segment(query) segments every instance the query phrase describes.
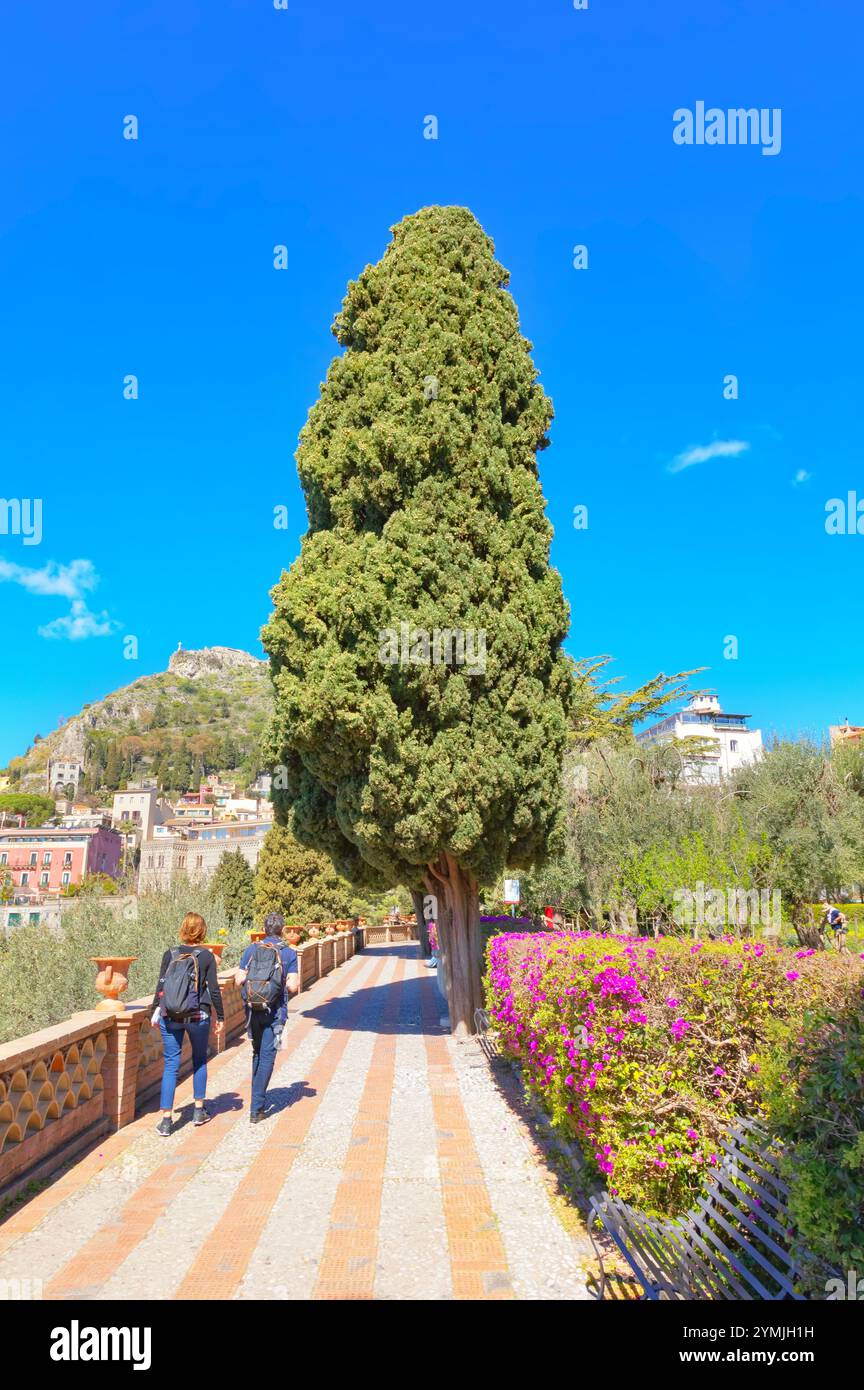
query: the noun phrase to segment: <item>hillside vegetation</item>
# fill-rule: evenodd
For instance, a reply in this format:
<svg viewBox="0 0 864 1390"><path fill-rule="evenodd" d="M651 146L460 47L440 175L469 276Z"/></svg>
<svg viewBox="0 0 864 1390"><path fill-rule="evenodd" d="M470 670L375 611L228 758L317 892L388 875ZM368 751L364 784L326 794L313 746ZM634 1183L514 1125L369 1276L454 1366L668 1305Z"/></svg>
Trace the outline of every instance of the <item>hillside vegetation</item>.
<svg viewBox="0 0 864 1390"><path fill-rule="evenodd" d="M213 773L234 774L242 783L252 782L261 769L260 742L271 713L272 701L267 664L244 652L211 647L199 652L175 652L166 672L145 676L92 704L44 738L37 734L29 750L9 763L10 789L28 792L45 791L48 760L83 760L85 770L84 793L121 789L128 781L155 776L161 788L184 791L197 786L201 775Z"/></svg>

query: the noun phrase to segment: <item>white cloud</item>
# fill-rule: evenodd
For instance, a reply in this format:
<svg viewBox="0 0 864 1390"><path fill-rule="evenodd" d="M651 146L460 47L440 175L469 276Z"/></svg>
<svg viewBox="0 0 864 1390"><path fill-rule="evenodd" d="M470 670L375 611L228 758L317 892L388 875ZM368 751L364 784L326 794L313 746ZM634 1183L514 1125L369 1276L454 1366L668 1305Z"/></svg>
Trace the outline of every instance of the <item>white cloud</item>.
<svg viewBox="0 0 864 1390"><path fill-rule="evenodd" d="M105 612L98 614L88 611L84 600L73 600L71 611L69 615L59 617L38 628L40 636L51 639L82 640L91 637L107 636L118 630L119 625Z"/></svg>
<svg viewBox="0 0 864 1390"><path fill-rule="evenodd" d="M41 569L33 569L0 559L0 582L10 582L37 596L60 597L68 599L71 605L69 614L58 617L38 628L39 635L46 638L77 641L92 637L111 635L120 625L105 612L95 614L88 609L84 596L98 586L98 576L91 561L83 559L75 560L66 565L48 561Z"/></svg>
<svg viewBox="0 0 864 1390"><path fill-rule="evenodd" d="M801 485L809 481L811 474L802 468L797 470L793 480L793 486Z"/></svg>
<svg viewBox="0 0 864 1390"><path fill-rule="evenodd" d="M676 473L695 465L706 462L718 457L734 457L746 451L751 447L749 442L737 440L717 440L708 445L692 446L677 455L668 466L668 471Z"/></svg>

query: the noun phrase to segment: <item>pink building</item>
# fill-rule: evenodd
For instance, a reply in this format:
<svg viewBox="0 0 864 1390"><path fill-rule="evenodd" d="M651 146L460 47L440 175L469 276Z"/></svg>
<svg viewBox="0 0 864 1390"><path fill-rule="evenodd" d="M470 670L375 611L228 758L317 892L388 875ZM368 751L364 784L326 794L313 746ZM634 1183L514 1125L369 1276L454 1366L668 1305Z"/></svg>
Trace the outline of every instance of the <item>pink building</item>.
<svg viewBox="0 0 864 1390"><path fill-rule="evenodd" d="M0 829L0 865L11 872L16 897L21 895L34 896L47 893L60 893L64 887L78 884L88 875L103 873L115 878L119 876L121 866L122 838L115 830L103 826L88 828L65 828L37 827L26 829Z"/></svg>

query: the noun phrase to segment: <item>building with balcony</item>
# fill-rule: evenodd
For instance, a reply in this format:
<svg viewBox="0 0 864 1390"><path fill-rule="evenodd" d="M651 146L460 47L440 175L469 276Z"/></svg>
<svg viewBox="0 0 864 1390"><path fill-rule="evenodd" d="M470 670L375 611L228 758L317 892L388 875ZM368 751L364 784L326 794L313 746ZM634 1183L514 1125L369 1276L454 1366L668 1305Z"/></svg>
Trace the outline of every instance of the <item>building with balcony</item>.
<svg viewBox="0 0 864 1390"><path fill-rule="evenodd" d="M210 881L225 851L239 850L252 868L256 867L265 836L272 823L269 819L248 823L215 822L211 825L185 825L181 836L158 835L142 845L139 879L140 891L168 887L174 878L183 875L202 883Z"/></svg>
<svg viewBox="0 0 864 1390"><path fill-rule="evenodd" d="M119 829L133 832L137 843L151 838L155 825L163 823L166 817L157 788L132 785L114 794L113 800L112 819Z"/></svg>
<svg viewBox="0 0 864 1390"><path fill-rule="evenodd" d="M643 745L659 745L696 738L704 741L692 759L681 749L685 782L692 785L717 785L743 765L762 757L763 747L761 730L747 728L748 714L722 712L717 696L694 696L683 711L672 714L637 735L637 742Z"/></svg>
<svg viewBox="0 0 864 1390"><path fill-rule="evenodd" d="M115 878L120 874L122 854L122 837L111 828L101 825L95 827L45 827L17 829L7 828L0 830L0 867L10 872L15 901L38 897L47 893L59 893L65 888L80 884L85 877L99 873Z"/></svg>

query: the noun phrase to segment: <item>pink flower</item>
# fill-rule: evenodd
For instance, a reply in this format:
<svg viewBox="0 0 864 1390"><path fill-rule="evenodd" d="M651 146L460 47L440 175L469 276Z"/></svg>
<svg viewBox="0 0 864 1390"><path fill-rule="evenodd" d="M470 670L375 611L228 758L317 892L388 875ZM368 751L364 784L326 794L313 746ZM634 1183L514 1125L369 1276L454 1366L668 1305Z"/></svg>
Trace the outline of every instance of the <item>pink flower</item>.
<svg viewBox="0 0 864 1390"><path fill-rule="evenodd" d="M791 982L796 981L799 977L799 973L795 971L788 971L784 977Z"/></svg>

